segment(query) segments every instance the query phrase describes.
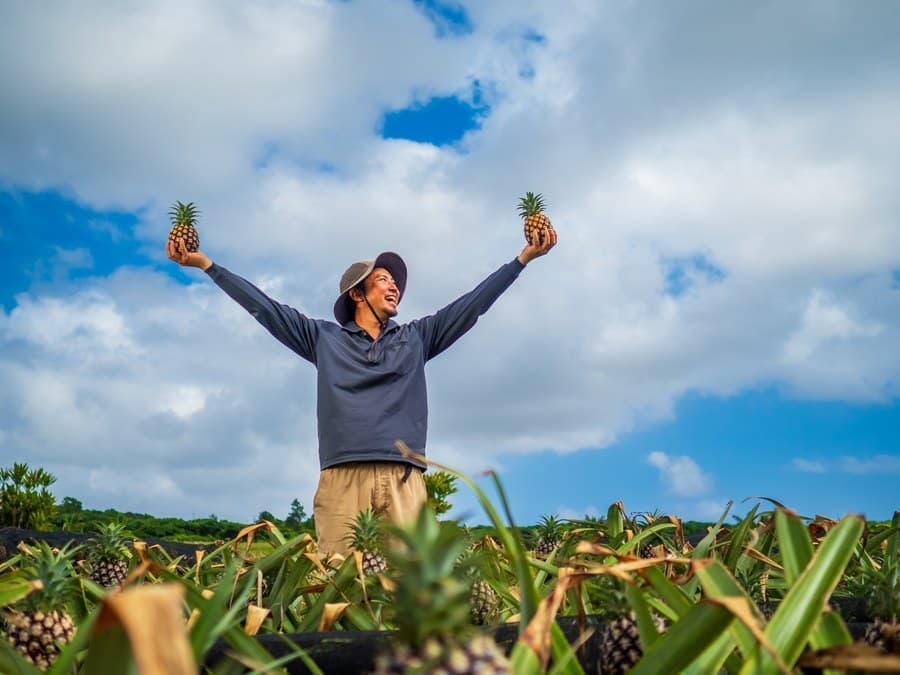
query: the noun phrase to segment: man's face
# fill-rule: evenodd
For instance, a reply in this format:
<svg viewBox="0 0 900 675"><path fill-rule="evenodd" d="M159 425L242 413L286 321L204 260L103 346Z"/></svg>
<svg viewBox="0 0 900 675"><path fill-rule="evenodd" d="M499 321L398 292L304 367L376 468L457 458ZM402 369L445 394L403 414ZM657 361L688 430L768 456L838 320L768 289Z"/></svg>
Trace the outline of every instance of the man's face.
<svg viewBox="0 0 900 675"><path fill-rule="evenodd" d="M383 317L392 317L397 315L397 308L400 301L400 292L394 280L389 271L383 268L375 268L365 280L366 297L379 315Z"/></svg>

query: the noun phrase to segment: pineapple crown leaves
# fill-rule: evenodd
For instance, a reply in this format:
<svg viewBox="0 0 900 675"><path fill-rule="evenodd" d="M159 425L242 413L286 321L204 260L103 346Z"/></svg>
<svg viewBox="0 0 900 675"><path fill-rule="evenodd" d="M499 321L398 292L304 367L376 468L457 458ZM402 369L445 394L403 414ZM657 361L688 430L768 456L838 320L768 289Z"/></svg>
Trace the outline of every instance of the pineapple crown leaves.
<svg viewBox="0 0 900 675"><path fill-rule="evenodd" d="M869 565L860 568L860 583L861 589L867 600L871 613L875 618L896 620L900 615L900 560L887 559L880 567Z"/></svg>
<svg viewBox="0 0 900 675"><path fill-rule="evenodd" d="M394 584L393 620L397 630L397 640L417 648L430 638L457 640L470 628L470 607L471 577L461 574L457 562L465 550L467 541L459 526L452 522L438 522L433 509L426 504L414 522L404 526L390 525L386 528L391 538L387 556Z"/></svg>
<svg viewBox="0 0 900 675"><path fill-rule="evenodd" d="M626 583L621 579L609 574L603 574L598 577L595 583L590 584L587 588L597 608L597 612L603 619L610 620L625 616L631 613L632 609L626 593Z"/></svg>
<svg viewBox="0 0 900 675"><path fill-rule="evenodd" d="M24 570L24 576L27 580L40 582L24 600L23 605L28 609L49 611L65 603L74 591L75 576L72 560L81 547L70 542L56 551L42 540L35 548L23 547L31 559L30 564Z"/></svg>
<svg viewBox="0 0 900 675"><path fill-rule="evenodd" d="M546 209L542 194L539 193L527 192L524 197L520 198L518 208L518 213L523 219L542 212Z"/></svg>
<svg viewBox="0 0 900 675"><path fill-rule="evenodd" d="M354 519L348 523L350 533L345 538L353 548L359 551L368 551L379 552L383 548L384 530L382 519L369 508L358 513Z"/></svg>
<svg viewBox="0 0 900 675"><path fill-rule="evenodd" d="M170 220L174 225L185 224L193 225L197 222L199 215L199 211L192 202L185 204L180 201L176 201L169 211Z"/></svg>
<svg viewBox="0 0 900 675"><path fill-rule="evenodd" d="M554 515L546 515L541 518L536 530L539 537L544 540L557 540L561 538L564 533L564 527L562 521Z"/></svg>
<svg viewBox="0 0 900 675"><path fill-rule="evenodd" d="M94 535L89 541L89 558L94 561L101 560L111 560L132 557L124 533L125 527L124 523L108 522L96 525L94 529Z"/></svg>

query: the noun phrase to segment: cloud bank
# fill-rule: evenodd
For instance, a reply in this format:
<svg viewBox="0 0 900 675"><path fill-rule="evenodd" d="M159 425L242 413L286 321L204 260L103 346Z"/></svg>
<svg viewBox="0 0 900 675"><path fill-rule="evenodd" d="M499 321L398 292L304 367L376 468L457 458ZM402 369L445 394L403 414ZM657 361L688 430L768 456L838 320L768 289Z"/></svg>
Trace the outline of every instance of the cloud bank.
<svg viewBox="0 0 900 675"><path fill-rule="evenodd" d="M210 256L303 312L328 317L340 274L349 262L393 249L406 256L411 280L400 319L428 314L471 288L523 246L514 203L528 189L544 193L561 241L555 252L530 266L469 335L429 366L432 456L468 471L493 466L502 454L603 448L641 424L669 418L679 397L690 391L723 396L768 383L797 398L885 403L898 397L900 326L898 192L900 51L890 30L898 18L894 3L762 5L614 3L463 3L471 30L443 32L414 3L271 1L244 5L162 2L149 7L85 2L52 10L24 2L9 6L0 33L0 71L8 93L0 117L0 186L11 191L57 191L84 205L135 212L140 220L130 236L154 263L91 276L92 251L61 248L53 261L57 283L29 288L0 319L0 438L5 450L60 474L59 492L158 513L248 518L297 497L310 506L316 475L314 373L275 342L201 274L175 272L162 255L168 203L186 197L202 205L202 245ZM379 137L382 115L439 96L471 97L476 81L488 110L479 127L443 147ZM690 458L654 453L649 459L676 495L704 495L710 480Z"/></svg>

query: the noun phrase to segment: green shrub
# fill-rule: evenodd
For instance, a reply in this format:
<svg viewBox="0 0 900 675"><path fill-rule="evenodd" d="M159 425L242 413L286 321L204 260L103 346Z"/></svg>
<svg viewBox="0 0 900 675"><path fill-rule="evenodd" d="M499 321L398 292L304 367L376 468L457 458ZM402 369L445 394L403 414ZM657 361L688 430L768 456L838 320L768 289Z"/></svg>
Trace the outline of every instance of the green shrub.
<svg viewBox="0 0 900 675"><path fill-rule="evenodd" d="M42 468L31 470L26 463L14 463L11 468L0 468L0 526L8 526L26 529L40 529L46 526L55 510L55 499L48 489L57 479Z"/></svg>

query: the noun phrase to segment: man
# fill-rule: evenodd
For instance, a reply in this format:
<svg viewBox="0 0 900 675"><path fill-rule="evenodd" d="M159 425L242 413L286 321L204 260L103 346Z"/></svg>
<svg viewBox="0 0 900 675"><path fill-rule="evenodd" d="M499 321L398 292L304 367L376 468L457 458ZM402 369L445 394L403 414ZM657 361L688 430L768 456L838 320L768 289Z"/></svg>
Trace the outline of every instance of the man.
<svg viewBox="0 0 900 675"><path fill-rule="evenodd" d="M398 523L414 519L426 499L423 464L401 456L395 441L402 440L414 451L424 456L427 430L427 401L424 365L468 331L532 260L548 253L558 240L552 228L541 243L527 244L516 258L502 266L471 291L434 314L402 325L393 321L406 288L407 267L399 255L389 252L381 253L373 260L354 263L343 274L333 311L336 322L306 317L295 309L271 299L251 283L216 264L200 251L188 253L183 241L167 243L168 258L182 265L203 269L215 283L259 321L280 342L317 367L317 407L320 477L313 508L319 552L349 554L349 525L360 511L370 509Z"/></svg>

